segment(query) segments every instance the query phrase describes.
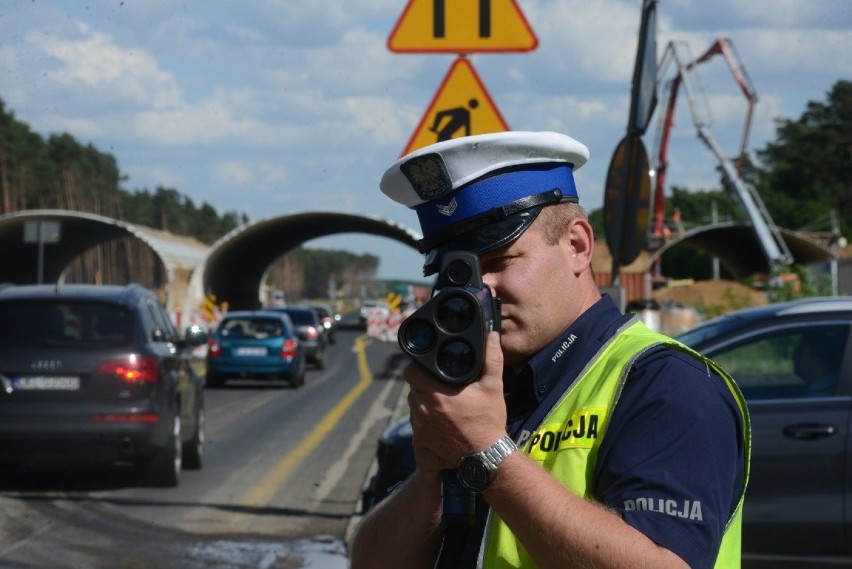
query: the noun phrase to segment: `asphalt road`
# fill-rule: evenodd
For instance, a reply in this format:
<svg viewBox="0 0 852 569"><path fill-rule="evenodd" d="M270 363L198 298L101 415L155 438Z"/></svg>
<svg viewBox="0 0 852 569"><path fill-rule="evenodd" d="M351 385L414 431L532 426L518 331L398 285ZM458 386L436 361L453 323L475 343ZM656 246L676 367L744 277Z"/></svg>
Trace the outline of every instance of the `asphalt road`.
<svg viewBox="0 0 852 569"><path fill-rule="evenodd" d="M338 331L338 343L329 349L325 370L308 369L305 386L297 389L251 381L230 382L226 388L206 390L207 444L204 468L198 471L184 471L178 489L147 488L131 468L74 468L58 465L31 467L13 471L0 471L0 568L109 568L113 569L170 568L342 568L347 566L344 539L372 461L376 439L387 424L403 388L397 372L405 360L394 343L360 340L362 332Z"/></svg>

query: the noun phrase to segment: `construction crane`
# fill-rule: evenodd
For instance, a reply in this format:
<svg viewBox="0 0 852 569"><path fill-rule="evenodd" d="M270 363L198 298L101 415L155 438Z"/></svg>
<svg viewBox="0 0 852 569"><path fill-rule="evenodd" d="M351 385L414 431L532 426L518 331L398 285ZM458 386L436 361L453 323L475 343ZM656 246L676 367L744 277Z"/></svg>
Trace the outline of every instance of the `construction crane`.
<svg viewBox="0 0 852 569"><path fill-rule="evenodd" d="M767 259L771 273L777 273L782 266L792 264L793 257L764 204L756 190L740 177L749 135L754 106L757 101L757 95L730 39L720 38L701 56L693 60L687 58L688 50L679 42L668 42L658 69L658 86L667 76L672 63L676 68L674 76L666 85L668 92L666 110L661 116L662 125L658 142L654 186L653 233L657 236L663 235L665 202L664 188L668 159L668 148L679 91L682 87L688 102L691 116L699 138L713 152L721 167L725 178L751 223L759 243ZM697 66L708 61L716 55L722 56L747 100L747 109L736 169L725 157L710 131L711 121L706 113L700 113L695 96L692 74Z"/></svg>

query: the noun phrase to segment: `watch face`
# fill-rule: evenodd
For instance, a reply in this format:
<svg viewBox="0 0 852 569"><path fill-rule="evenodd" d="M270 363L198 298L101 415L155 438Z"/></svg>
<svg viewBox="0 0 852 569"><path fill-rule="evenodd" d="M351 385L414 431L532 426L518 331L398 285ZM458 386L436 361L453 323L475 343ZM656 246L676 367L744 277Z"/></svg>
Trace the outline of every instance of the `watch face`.
<svg viewBox="0 0 852 569"><path fill-rule="evenodd" d="M490 473L486 466L474 459L464 459L460 465L458 472L458 476L462 484L469 489L473 491L483 491L487 486L490 479Z"/></svg>

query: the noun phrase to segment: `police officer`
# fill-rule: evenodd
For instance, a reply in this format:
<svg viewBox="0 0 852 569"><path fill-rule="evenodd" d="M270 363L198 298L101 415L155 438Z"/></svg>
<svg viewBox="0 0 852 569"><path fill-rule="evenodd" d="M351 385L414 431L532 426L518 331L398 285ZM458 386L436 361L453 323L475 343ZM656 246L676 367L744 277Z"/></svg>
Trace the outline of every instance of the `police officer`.
<svg viewBox="0 0 852 569"><path fill-rule="evenodd" d="M747 479L750 438L746 405L730 377L713 363L667 337L648 330L638 318L622 314L612 299L598 291L591 269L594 235L579 202L572 173L588 160L587 148L568 136L550 132L507 132L453 139L428 146L403 157L386 172L380 184L384 194L416 211L423 233L424 273L435 274L445 251L464 249L479 254L484 281L501 301L501 332L489 335L481 379L462 387L443 383L414 362L405 369L417 470L364 518L354 538L351 557L353 569L438 567L654 567L739 567L741 508ZM469 527L448 527L441 519L441 470L458 469L460 482L476 497L475 522Z"/></svg>

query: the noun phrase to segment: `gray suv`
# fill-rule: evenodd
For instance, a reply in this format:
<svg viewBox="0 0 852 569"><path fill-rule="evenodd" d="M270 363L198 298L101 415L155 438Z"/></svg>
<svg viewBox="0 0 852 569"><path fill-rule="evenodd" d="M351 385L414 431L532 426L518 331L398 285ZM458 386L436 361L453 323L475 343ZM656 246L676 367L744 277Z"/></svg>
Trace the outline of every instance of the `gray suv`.
<svg viewBox="0 0 852 569"><path fill-rule="evenodd" d="M132 462L143 468L151 483L162 486L177 486L182 468L201 468L204 449L204 404L203 378L193 370L189 347L181 340L157 296L141 286L38 285L6 287L0 293L0 463L18 465L31 462L90 463Z"/></svg>
<svg viewBox="0 0 852 569"><path fill-rule="evenodd" d="M828 297L773 304L729 313L682 335L678 338L717 362L733 376L746 397L751 418L753 447L750 478L743 514L743 567L852 567L852 355L849 332L852 327L852 297Z"/></svg>

